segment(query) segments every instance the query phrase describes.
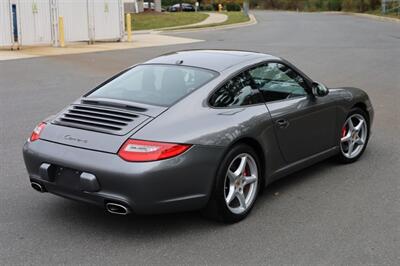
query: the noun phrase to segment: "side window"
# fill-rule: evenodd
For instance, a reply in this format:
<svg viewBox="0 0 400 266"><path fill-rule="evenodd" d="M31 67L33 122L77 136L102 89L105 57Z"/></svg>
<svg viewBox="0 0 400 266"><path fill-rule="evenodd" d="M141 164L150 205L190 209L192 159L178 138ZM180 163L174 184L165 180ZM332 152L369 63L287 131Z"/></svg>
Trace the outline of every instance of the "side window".
<svg viewBox="0 0 400 266"><path fill-rule="evenodd" d="M262 93L266 102L287 99L295 97L308 95L306 91L307 86L303 78L293 70L285 65L278 63L268 63L268 64L255 68L249 71L250 76L252 77L256 85Z"/></svg>
<svg viewBox="0 0 400 266"><path fill-rule="evenodd" d="M210 101L210 105L214 107L230 107L250 105L259 103L263 102L262 96L261 96L259 91L255 87L252 80L247 71L238 75L230 80L220 88L211 96Z"/></svg>

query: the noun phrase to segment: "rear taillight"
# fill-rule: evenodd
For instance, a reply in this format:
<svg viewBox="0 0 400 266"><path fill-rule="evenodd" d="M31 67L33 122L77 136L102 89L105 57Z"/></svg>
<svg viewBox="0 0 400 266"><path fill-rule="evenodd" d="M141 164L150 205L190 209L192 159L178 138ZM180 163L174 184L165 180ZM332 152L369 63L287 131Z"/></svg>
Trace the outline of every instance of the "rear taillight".
<svg viewBox="0 0 400 266"><path fill-rule="evenodd" d="M119 150L118 155L123 159L127 161L134 162L139 162L154 161L161 160L174 157L184 152L189 149L191 145L179 144L159 142L147 141L140 140L128 139Z"/></svg>
<svg viewBox="0 0 400 266"><path fill-rule="evenodd" d="M31 135L30 140L32 142L38 140L40 137L40 135L42 131L46 125L46 123L42 122L36 126Z"/></svg>

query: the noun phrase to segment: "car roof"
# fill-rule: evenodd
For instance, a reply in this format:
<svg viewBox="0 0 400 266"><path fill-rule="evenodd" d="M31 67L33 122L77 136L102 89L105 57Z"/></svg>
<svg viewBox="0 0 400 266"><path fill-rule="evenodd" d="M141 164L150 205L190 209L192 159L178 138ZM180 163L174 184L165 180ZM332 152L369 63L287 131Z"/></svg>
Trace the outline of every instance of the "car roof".
<svg viewBox="0 0 400 266"><path fill-rule="evenodd" d="M264 58L266 60L279 60L279 58L271 55L256 52L235 50L186 50L184 51L180 51L174 52L159 56L144 63L145 64L172 64L190 66L204 68L209 69L220 72L232 66L236 65L252 60L260 58L260 59Z"/></svg>

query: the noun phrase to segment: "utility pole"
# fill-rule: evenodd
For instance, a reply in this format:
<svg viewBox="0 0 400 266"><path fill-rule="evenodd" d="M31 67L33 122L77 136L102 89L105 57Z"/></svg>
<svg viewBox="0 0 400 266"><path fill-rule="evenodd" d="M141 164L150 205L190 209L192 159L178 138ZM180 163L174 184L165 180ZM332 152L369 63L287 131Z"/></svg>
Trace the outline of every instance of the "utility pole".
<svg viewBox="0 0 400 266"><path fill-rule="evenodd" d="M154 11L158 12L162 12L162 9L161 0L154 0Z"/></svg>
<svg viewBox="0 0 400 266"><path fill-rule="evenodd" d="M243 3L243 12L245 16L249 16L249 4L248 0L245 0Z"/></svg>

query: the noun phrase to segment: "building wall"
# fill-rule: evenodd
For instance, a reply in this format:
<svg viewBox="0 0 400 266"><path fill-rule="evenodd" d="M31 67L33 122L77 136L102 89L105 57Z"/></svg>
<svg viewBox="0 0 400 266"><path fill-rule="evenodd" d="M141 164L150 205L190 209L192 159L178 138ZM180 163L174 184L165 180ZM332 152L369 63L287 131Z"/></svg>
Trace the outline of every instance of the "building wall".
<svg viewBox="0 0 400 266"><path fill-rule="evenodd" d="M124 8L124 12L127 13L139 13L138 7L137 0L123 0Z"/></svg>
<svg viewBox="0 0 400 266"><path fill-rule="evenodd" d="M11 20L10 9L8 1L2 0L0 0L0 46L11 46L12 44L12 35Z"/></svg>
<svg viewBox="0 0 400 266"><path fill-rule="evenodd" d="M132 2L133 3L126 3L125 1L124 6L124 12L127 13L138 13L138 11L137 4Z"/></svg>
<svg viewBox="0 0 400 266"><path fill-rule="evenodd" d="M144 1L142 0L137 0L138 8L138 12L144 12Z"/></svg>

